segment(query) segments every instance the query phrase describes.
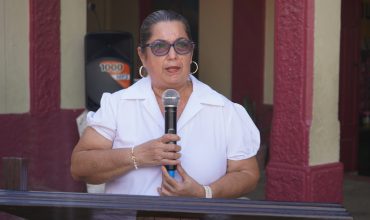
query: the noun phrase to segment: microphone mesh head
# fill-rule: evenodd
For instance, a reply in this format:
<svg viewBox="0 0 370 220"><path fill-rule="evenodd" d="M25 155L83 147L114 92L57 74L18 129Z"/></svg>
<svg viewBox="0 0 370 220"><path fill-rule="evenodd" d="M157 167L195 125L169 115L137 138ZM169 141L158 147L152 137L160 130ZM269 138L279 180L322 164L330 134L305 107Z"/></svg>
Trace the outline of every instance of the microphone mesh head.
<svg viewBox="0 0 370 220"><path fill-rule="evenodd" d="M179 94L176 90L172 89L168 89L164 91L162 95L162 101L164 106L167 107L177 107L179 99L180 99L180 95Z"/></svg>

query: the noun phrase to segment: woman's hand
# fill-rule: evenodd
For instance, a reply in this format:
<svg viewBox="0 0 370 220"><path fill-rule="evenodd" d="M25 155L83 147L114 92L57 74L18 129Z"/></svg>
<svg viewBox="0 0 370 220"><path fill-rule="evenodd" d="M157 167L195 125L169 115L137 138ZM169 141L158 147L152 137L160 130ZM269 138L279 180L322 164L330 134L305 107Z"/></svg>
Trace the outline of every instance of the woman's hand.
<svg viewBox="0 0 370 220"><path fill-rule="evenodd" d="M211 184L212 190L212 198L237 198L245 195L253 190L256 186L260 175L257 161L255 155L253 157L241 160L228 160L228 166L226 174L216 181ZM205 198L205 191L202 185L197 182L187 174L180 164L177 167L177 171L183 180L181 182L177 182L174 178L170 177L164 166L162 166L162 185L158 189L158 193L162 196L184 196Z"/></svg>
<svg viewBox="0 0 370 220"><path fill-rule="evenodd" d="M180 176L181 176L182 180L182 182L177 181L169 175L165 167L163 166L161 167L162 171L162 183L161 187L158 188L158 193L162 196L176 196L193 197L197 197L204 198L205 196L205 192L203 186L196 182L193 178L188 175L181 165L182 164L178 164L177 167L177 171Z"/></svg>
<svg viewBox="0 0 370 220"><path fill-rule="evenodd" d="M151 166L166 165L176 165L180 163L179 159L182 155L178 152L182 149L179 145L167 143L173 141L179 141L180 137L175 134L166 134L161 137L144 143L135 147L134 150L134 154L136 158L139 167Z"/></svg>

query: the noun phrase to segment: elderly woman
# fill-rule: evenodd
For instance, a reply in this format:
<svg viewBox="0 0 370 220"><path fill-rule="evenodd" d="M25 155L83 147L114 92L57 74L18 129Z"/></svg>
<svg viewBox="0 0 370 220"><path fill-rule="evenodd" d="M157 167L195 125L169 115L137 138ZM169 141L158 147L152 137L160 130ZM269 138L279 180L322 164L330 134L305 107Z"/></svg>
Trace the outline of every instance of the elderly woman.
<svg viewBox="0 0 370 220"><path fill-rule="evenodd" d="M254 189L259 179L259 171L255 156L259 146L259 132L242 106L232 102L192 76L190 70L194 48L188 23L184 17L172 11L161 10L151 14L144 20L140 30L140 44L137 50L143 65L147 75L130 87L112 94L104 94L101 101L101 107L96 113L90 112L87 117L88 125L72 153L71 172L74 179L93 184L106 183L106 193L145 195L232 198L243 196ZM169 88L177 90L181 97L177 109L177 134L164 134L164 108L161 97L163 92ZM175 178L170 176L164 165L177 165Z"/></svg>

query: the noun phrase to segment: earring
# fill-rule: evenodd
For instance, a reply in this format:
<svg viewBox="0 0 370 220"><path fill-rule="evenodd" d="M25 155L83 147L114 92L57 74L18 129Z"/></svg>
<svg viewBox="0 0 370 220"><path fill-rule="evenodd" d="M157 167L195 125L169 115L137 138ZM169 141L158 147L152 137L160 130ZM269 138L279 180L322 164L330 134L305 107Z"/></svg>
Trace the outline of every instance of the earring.
<svg viewBox="0 0 370 220"><path fill-rule="evenodd" d="M194 61L191 62L194 63L196 67L195 71L191 72L191 74L195 74L198 70L198 64Z"/></svg>
<svg viewBox="0 0 370 220"><path fill-rule="evenodd" d="M139 75L142 77L140 78L144 78L145 77L142 72L145 67L143 66L144 65L140 66L139 71ZM147 75L146 73L145 75Z"/></svg>

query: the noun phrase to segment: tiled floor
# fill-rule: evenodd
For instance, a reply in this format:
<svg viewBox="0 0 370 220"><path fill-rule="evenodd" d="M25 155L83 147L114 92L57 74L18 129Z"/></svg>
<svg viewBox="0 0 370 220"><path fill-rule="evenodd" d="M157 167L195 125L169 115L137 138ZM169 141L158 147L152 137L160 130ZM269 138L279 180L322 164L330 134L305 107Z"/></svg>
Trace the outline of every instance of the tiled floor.
<svg viewBox="0 0 370 220"><path fill-rule="evenodd" d="M354 220L370 220L370 176L360 176L355 173L346 173L344 176L344 186L343 184L344 200L343 205L347 210L353 216ZM265 176L262 174L261 180L256 190L248 195L249 199L263 200L265 195L264 190L265 180Z"/></svg>

